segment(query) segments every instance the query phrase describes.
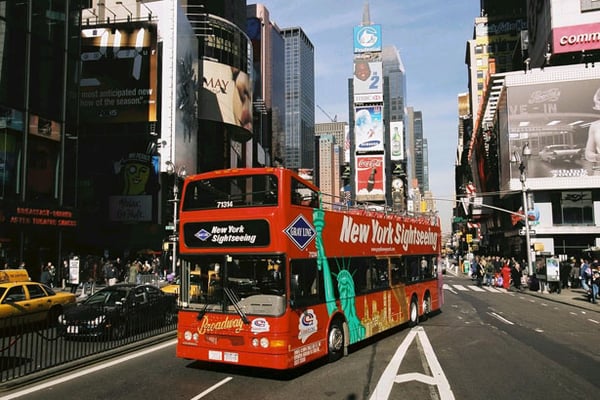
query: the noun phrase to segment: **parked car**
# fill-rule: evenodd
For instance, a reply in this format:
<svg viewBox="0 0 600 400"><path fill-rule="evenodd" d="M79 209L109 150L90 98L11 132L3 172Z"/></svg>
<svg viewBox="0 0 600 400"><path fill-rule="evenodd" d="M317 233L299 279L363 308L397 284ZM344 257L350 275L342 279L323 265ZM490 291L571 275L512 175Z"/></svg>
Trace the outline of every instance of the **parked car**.
<svg viewBox="0 0 600 400"><path fill-rule="evenodd" d="M544 147L539 153L540 159L543 161L550 163L556 161L572 161L581 158L582 154L582 148L578 147L574 145L562 144L557 145L549 145Z"/></svg>
<svg viewBox="0 0 600 400"><path fill-rule="evenodd" d="M99 337L107 339L119 339L125 336L143 331L168 325L174 322L177 314L176 303L176 296L162 292L158 287L145 284L140 285L124 283L106 287L88 297L75 307L66 310L58 319L61 332L66 338L76 338Z"/></svg>
<svg viewBox="0 0 600 400"><path fill-rule="evenodd" d="M43 323L47 322L51 324L56 323L59 315L62 314L67 306L76 303L76 297L74 294L65 292L55 292L52 288L40 283L28 281L21 281L0 283L0 319L5 319L12 318L13 321L20 324L39 323Z"/></svg>

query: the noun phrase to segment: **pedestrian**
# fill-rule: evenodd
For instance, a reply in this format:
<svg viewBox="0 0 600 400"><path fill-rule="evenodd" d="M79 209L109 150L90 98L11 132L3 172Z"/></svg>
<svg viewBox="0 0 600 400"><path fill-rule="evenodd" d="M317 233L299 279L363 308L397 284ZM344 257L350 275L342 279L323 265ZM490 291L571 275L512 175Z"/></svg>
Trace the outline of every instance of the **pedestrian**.
<svg viewBox="0 0 600 400"><path fill-rule="evenodd" d="M593 276L591 281L592 291L591 301L592 303L596 303L596 299L600 298L599 296L600 286L600 271L596 270L594 271L593 272Z"/></svg>
<svg viewBox="0 0 600 400"><path fill-rule="evenodd" d="M510 286L511 270L508 259L506 259L504 264L501 270L502 279L503 283L503 287L508 290Z"/></svg>
<svg viewBox="0 0 600 400"><path fill-rule="evenodd" d="M586 291L589 294L591 290L589 284L589 280L590 280L592 276L591 272L591 268L589 264L587 259L581 259L580 276L580 280L582 289Z"/></svg>
<svg viewBox="0 0 600 400"><path fill-rule="evenodd" d="M571 270L569 275L571 284L571 288L579 288L580 286L580 268L578 263L574 256L570 260Z"/></svg>
<svg viewBox="0 0 600 400"><path fill-rule="evenodd" d="M521 289L521 277L522 275L520 265L518 262L514 262L513 266L511 269L511 278L514 286L516 290L520 291Z"/></svg>
<svg viewBox="0 0 600 400"><path fill-rule="evenodd" d="M129 268L128 283L135 284L139 283L138 282L138 275L140 271L140 264L138 260L137 259L130 263Z"/></svg>
<svg viewBox="0 0 600 400"><path fill-rule="evenodd" d="M40 282L45 285L47 286L51 286L51 278L50 273L48 269L48 266L42 264L42 271L40 277Z"/></svg>
<svg viewBox="0 0 600 400"><path fill-rule="evenodd" d="M494 272L494 263L490 260L488 260L485 264L485 271L486 285L489 287L493 286Z"/></svg>

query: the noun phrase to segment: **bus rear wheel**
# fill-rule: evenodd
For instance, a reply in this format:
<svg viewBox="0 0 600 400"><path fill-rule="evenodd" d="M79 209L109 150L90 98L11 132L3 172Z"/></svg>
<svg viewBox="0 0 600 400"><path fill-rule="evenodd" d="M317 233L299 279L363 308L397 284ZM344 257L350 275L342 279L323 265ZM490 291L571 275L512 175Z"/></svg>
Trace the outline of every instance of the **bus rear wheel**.
<svg viewBox="0 0 600 400"><path fill-rule="evenodd" d="M413 327L417 325L419 321L419 311L417 301L414 297L411 301L410 305L409 314L410 319L409 324L410 327Z"/></svg>
<svg viewBox="0 0 600 400"><path fill-rule="evenodd" d="M328 357L330 362L337 361L342 357L344 348L344 332L341 320L334 320L329 328L328 337Z"/></svg>

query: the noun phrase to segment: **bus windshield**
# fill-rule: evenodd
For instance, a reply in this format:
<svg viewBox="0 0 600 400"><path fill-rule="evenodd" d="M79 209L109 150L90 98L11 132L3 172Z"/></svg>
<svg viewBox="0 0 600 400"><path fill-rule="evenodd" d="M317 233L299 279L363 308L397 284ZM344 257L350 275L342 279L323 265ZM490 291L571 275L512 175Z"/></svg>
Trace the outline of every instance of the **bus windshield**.
<svg viewBox="0 0 600 400"><path fill-rule="evenodd" d="M229 313L241 313L251 315L276 316L283 314L286 307L286 281L283 257L277 256L238 255L234 256L206 256L194 257L190 275L190 308L196 308L207 311Z"/></svg>
<svg viewBox="0 0 600 400"><path fill-rule="evenodd" d="M188 184L183 198L182 211L188 211L212 209L245 207L260 206L273 206L277 205L277 188L278 184L277 177L271 174L263 174L261 175L221 176L215 178L192 181Z"/></svg>

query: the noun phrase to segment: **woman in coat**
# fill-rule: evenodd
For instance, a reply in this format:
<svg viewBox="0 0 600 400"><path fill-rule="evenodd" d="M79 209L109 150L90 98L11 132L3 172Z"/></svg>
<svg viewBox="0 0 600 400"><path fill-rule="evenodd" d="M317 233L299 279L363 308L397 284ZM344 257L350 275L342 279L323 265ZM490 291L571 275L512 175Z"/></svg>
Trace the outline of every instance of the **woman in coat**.
<svg viewBox="0 0 600 400"><path fill-rule="evenodd" d="M506 260L501 270L502 277L503 281L503 287L508 290L510 286L510 283L511 269L507 261Z"/></svg>

